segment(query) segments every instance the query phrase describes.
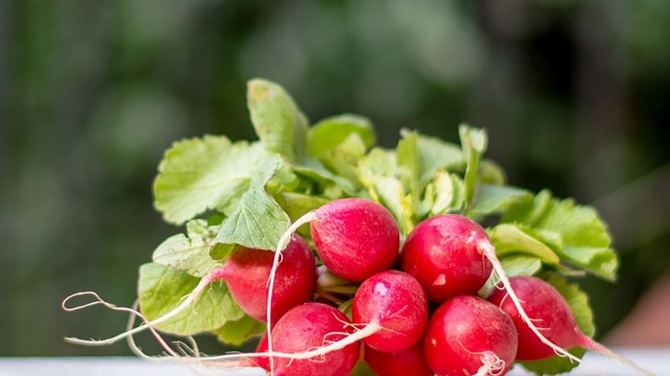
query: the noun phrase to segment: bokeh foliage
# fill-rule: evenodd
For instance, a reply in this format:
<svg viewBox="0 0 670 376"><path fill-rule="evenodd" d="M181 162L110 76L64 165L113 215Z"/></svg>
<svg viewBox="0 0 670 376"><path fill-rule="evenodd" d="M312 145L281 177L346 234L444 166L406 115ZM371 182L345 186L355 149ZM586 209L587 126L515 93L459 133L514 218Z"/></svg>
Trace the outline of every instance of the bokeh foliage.
<svg viewBox="0 0 670 376"><path fill-rule="evenodd" d="M508 169L510 183L536 190L547 187L557 195L596 205L610 225L624 264L618 286L587 280L600 334L604 334L623 317L650 282L670 267L667 243L670 239L670 105L670 48L670 2L659 0L538 0L470 1L292 0L288 1L176 0L11 0L0 3L0 298L0 355L129 354L125 344L95 349L64 345L62 336L105 337L123 329L126 317L101 310L66 315L60 308L62 298L75 291L92 289L119 305L131 305L136 296L137 269L165 237L182 230L166 225L152 208L151 185L162 153L175 140L207 133L226 134L233 140L253 138L245 102L246 80L263 76L286 86L312 121L343 112L362 113L374 121L381 145L393 146L403 126L455 142L460 121L487 128L491 138L489 156Z"/></svg>

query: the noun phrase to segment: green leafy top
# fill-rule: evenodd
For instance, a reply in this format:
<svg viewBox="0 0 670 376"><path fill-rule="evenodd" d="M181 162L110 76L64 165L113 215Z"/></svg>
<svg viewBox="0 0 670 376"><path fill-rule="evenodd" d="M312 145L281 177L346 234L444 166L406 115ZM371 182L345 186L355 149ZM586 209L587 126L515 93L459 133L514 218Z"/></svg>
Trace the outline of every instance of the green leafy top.
<svg viewBox="0 0 670 376"><path fill-rule="evenodd" d="M186 233L171 236L156 248L152 262L141 267L139 289L142 310L151 319L170 309L194 286L198 279L223 262L235 247L242 246L272 251L292 220L330 201L345 197L360 197L374 200L389 208L405 237L420 221L432 216L447 213L459 213L489 225L488 232L504 267L510 275L536 275L549 280L567 297L585 333L592 334L590 310L584 294L575 286L562 282L561 274L579 275L586 272L608 280L615 280L618 263L606 225L593 208L553 197L547 189L538 193L508 185L502 168L484 156L488 143L486 131L463 124L459 127L460 146L410 130L402 130L400 140L394 150L375 146L374 128L370 120L360 115L346 114L327 118L310 126L307 118L286 91L277 84L261 79L249 81L247 100L252 123L259 140L232 142L224 136L206 136L177 142L166 152L154 184L155 206L167 222L179 225L186 223ZM263 325L243 314L229 295L224 284L213 284L192 312L162 325L159 329L186 335L207 330L224 341L238 344L263 330ZM571 365L550 361L529 366L536 372L556 372L569 369ZM304 226L298 231L309 239L309 233Z"/></svg>
<svg viewBox="0 0 670 376"><path fill-rule="evenodd" d="M234 143L224 136L213 136L207 135L200 139L196 138L177 142L166 153L158 168L159 173L154 182L154 204L157 210L162 213L167 222L181 224L209 210L216 210L228 215L236 210L241 195L249 189L252 177L259 174L268 174L268 168L274 173L282 161L277 155L268 151L259 143L250 144L245 141Z"/></svg>
<svg viewBox="0 0 670 376"><path fill-rule="evenodd" d="M148 263L140 267L138 287L140 307L144 315L151 321L171 311L181 303L183 297L192 291L199 282L201 278L194 277L181 270L156 263ZM213 283L203 293L191 309L185 310L173 318L156 326L161 330L169 333L181 335L189 335L207 331L212 331L221 327L229 320L238 320L243 317L244 313L231 296L225 284Z"/></svg>
<svg viewBox="0 0 670 376"><path fill-rule="evenodd" d="M503 216L501 222L523 224L536 230L539 236L545 239L545 243L553 245L555 250L563 260L595 275L611 281L615 279L618 263L618 259L611 246L611 237L604 223L593 208L585 206L576 205L572 199L560 200L552 197L548 191L544 190L537 194L533 201L526 201L509 209Z"/></svg>

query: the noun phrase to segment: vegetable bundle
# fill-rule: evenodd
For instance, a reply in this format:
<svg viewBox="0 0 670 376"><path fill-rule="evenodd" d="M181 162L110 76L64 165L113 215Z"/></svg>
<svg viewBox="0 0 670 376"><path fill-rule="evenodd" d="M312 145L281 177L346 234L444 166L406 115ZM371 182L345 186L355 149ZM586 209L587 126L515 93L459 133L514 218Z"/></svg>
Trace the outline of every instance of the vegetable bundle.
<svg viewBox="0 0 670 376"><path fill-rule="evenodd" d="M210 135L176 142L165 154L154 184L155 206L166 222L185 227L186 231L168 238L155 249L152 262L141 266L138 285L140 314L143 324L116 337L100 341L69 340L80 343L101 344L115 342L143 330L187 336L209 331L223 342L238 345L262 335L256 353L204 357L190 354L201 363L238 359L236 366L261 366L276 375L433 375L503 375L516 361L537 374L555 374L573 369L587 348L617 357L589 338L595 332L586 294L564 278L588 273L613 282L619 264L607 228L593 208L553 197L547 189L537 193L508 185L502 168L484 156L488 140L484 130L460 125L460 146L405 129L395 149L378 148L370 119L351 113L328 118L311 125L294 101L278 84L256 78L248 83L248 107L258 140L233 142L226 137Z"/></svg>

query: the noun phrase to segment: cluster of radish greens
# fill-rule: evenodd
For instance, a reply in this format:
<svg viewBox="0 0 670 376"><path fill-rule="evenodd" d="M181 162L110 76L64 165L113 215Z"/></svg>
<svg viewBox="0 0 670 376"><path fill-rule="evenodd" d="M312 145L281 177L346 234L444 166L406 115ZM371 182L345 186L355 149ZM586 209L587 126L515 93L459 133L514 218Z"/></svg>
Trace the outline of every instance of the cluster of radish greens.
<svg viewBox="0 0 670 376"><path fill-rule="evenodd" d="M119 308L86 291L67 298L62 307L72 311L99 304L131 314L128 330L112 338L97 340L67 338L71 342L98 346L126 339L135 353L148 357L132 340L135 334L148 329L165 348L166 358L213 367L261 367L273 375L322 376L375 375L503 375L516 363L538 374L558 374L576 367L587 348L636 366L592 340L594 325L586 294L566 279L590 274L613 282L619 264L607 228L593 208L553 197L547 189L537 193L508 185L502 168L484 156L488 140L484 130L460 125L460 145L404 129L395 150L375 146L375 135L369 118L351 114L335 116L311 124L282 86L256 78L248 83L248 108L258 140L233 142L224 136L209 135L175 142L161 161L154 184L155 207L168 223L185 227L185 232L169 237L154 251L152 261L139 267L138 308ZM255 353L200 354L191 336L209 332L225 343L239 345L252 340L259 341ZM166 334L184 336L187 344L168 344L163 338ZM88 303L73 305L72 300L83 295L95 298Z"/></svg>

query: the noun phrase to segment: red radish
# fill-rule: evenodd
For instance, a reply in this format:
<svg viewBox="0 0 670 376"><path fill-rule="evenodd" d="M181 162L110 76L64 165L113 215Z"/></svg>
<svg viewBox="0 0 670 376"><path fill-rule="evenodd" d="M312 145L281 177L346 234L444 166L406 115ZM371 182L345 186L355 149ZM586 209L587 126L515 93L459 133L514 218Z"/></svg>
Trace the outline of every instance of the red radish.
<svg viewBox="0 0 670 376"><path fill-rule="evenodd" d="M486 375L502 375L510 369L513 364L517 348L517 336L515 327L509 316L503 312L496 306L476 296L463 295L451 299L442 304L432 315L427 328L423 344L424 353L427 361L433 371L439 376Z"/></svg>
<svg viewBox="0 0 670 376"><path fill-rule="evenodd" d="M348 198L333 201L321 207L314 212L316 218L311 222L310 231L316 250L325 266L334 274L345 279L356 282L361 282L375 273L389 269L397 257L399 249L399 229L393 216L385 207L372 201L358 198Z"/></svg>
<svg viewBox="0 0 670 376"><path fill-rule="evenodd" d="M568 304L557 290L550 284L536 277L528 276L515 276L510 279L510 284L522 303L524 309L537 328L530 327L522 317L514 304L508 298L507 289L494 290L487 299L498 306L511 317L519 336L519 347L516 356L517 360L528 361L544 359L558 354L563 355L565 350L576 346L582 347L617 359L648 375L650 372L641 368L629 360L613 352L582 333ZM537 329L541 330L543 335L553 346L541 340L536 333Z"/></svg>
<svg viewBox="0 0 670 376"><path fill-rule="evenodd" d="M260 321L267 321L267 303L268 289L267 282L273 264L274 254L268 251L238 247L229 257L217 275L225 281L233 298L247 314ZM283 259L276 272L271 315L276 322L283 314L296 305L313 300L316 283L316 264L312 251L306 242L296 234L282 253Z"/></svg>
<svg viewBox="0 0 670 376"><path fill-rule="evenodd" d="M432 217L418 224L408 236L402 248L401 259L402 269L418 279L425 290L430 300L439 303L457 295L474 294L485 284L492 271L492 265L480 244L484 242L490 244L488 236L483 228L468 218L458 215L449 214Z"/></svg>
<svg viewBox="0 0 670 376"><path fill-rule="evenodd" d="M364 354L364 359L377 376L405 376L409 375L418 376L432 376L434 373L430 368L423 354L423 348L421 343L418 343L410 348L399 352L389 353L377 351L365 345Z"/></svg>
<svg viewBox="0 0 670 376"><path fill-rule="evenodd" d="M354 367L359 355L359 343L355 341L337 349L331 349L327 352L322 352L317 349L346 337L352 330L350 322L345 315L331 306L319 303L305 303L290 310L278 321L273 330L272 343L276 351L287 354L296 353L296 358L284 357L280 358L272 357L274 364L273 376L285 376L289 375L302 376L318 375L323 376L348 376ZM299 357L297 353L303 353L310 352L314 354L309 358ZM309 351L316 348L317 351Z"/></svg>
<svg viewBox="0 0 670 376"><path fill-rule="evenodd" d="M569 307L558 291L546 282L536 277L517 276L510 278L510 284L521 301L526 312L547 339L558 346L567 349L576 346L588 347L592 340L583 334L579 329L573 314ZM506 289L494 289L488 299L488 300L502 309L513 319L519 335L519 348L515 359L527 361L542 359L556 355L555 350L541 341L529 326L525 324L512 302L508 299Z"/></svg>
<svg viewBox="0 0 670 376"><path fill-rule="evenodd" d="M380 330L362 339L365 344L376 350L386 352L396 352L404 350L416 344L423 335L428 319L428 309L426 296L421 286L415 278L408 274L400 271L390 270L373 275L362 283L354 296L352 310L352 321L356 324L371 324L380 326Z"/></svg>
<svg viewBox="0 0 670 376"><path fill-rule="evenodd" d="M254 365L267 370L271 369L270 368L269 358L263 356L256 356L251 359ZM267 331L261 337L257 345L256 349L256 353L262 353L267 352L268 346L268 342Z"/></svg>

